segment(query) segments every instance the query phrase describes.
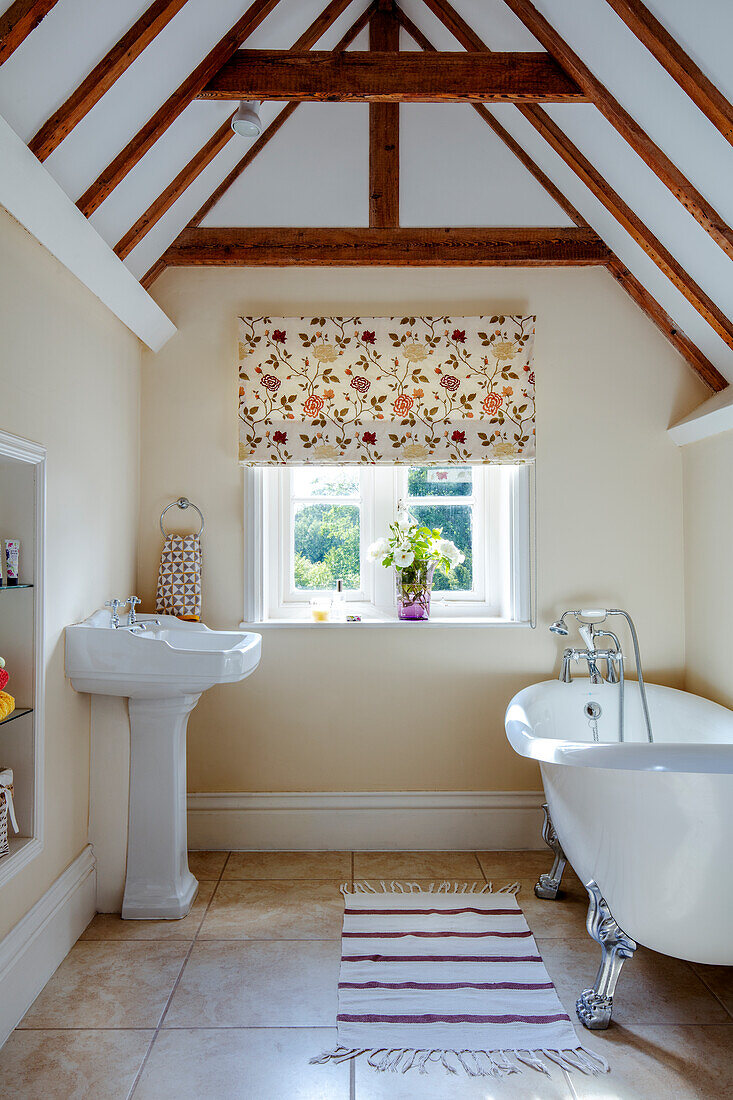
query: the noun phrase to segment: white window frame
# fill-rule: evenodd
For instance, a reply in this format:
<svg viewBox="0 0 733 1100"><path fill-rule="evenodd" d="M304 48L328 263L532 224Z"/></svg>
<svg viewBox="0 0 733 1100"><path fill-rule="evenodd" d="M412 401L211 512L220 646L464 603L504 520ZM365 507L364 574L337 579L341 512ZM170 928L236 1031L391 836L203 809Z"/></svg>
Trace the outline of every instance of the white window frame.
<svg viewBox="0 0 733 1100"><path fill-rule="evenodd" d="M433 592L430 622L441 623L532 624L532 532L533 472L531 466L474 466L478 482L475 501L478 512L474 536L474 576L477 582L474 593ZM319 592L294 590L292 585L291 524L293 501L291 493L292 469L285 467L245 468L244 473L244 624L259 623L303 624L311 622L309 600ZM384 534L396 515L398 503L405 495L407 467L389 466L360 466L362 587L358 592L345 592L349 613L360 615L363 622L398 623L394 572L366 561L366 548L377 537ZM436 498L442 504L466 502L466 497Z"/></svg>
<svg viewBox="0 0 733 1100"><path fill-rule="evenodd" d="M361 513L360 532L361 589L347 591L344 596L348 601L362 604L371 602L372 596L369 571L366 567L366 550L372 540L370 534L373 524L371 513L373 495L369 468L359 468L360 493L358 497L336 496L306 498L297 496L294 491L293 480L294 468L285 467L275 472L274 496L269 507L278 509L276 545L278 549L279 566L275 580L279 589L277 603L280 607L287 608L293 605L308 604L313 596L332 594L323 590L297 590L294 586L294 560L292 536L295 510L299 503L316 503L320 501L335 505L359 505Z"/></svg>

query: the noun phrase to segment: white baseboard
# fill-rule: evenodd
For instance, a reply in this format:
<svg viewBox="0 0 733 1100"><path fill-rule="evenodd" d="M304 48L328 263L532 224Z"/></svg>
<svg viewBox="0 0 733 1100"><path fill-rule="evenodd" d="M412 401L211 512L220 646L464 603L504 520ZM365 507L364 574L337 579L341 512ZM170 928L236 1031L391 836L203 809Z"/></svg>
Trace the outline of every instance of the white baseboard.
<svg viewBox="0 0 733 1100"><path fill-rule="evenodd" d="M89 844L0 943L0 1046L5 1041L81 934L95 913L95 861Z"/></svg>
<svg viewBox="0 0 733 1100"><path fill-rule="evenodd" d="M327 792L305 793L193 793L188 795L188 847L199 850L472 850L543 848L541 834L543 793L539 791L480 791L476 792Z"/></svg>

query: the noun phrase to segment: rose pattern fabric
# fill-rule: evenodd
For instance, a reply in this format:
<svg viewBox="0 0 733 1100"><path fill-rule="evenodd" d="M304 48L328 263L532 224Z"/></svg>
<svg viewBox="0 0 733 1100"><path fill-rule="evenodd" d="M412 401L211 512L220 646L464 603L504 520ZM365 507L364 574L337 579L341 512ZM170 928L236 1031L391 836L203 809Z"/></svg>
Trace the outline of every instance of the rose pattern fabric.
<svg viewBox="0 0 733 1100"><path fill-rule="evenodd" d="M317 395L311 394L306 399L303 405L303 411L306 417L316 418L320 413L324 404L324 399Z"/></svg>
<svg viewBox="0 0 733 1100"><path fill-rule="evenodd" d="M404 418L408 416L414 404L414 399L406 394L400 394L393 402L393 410L396 417Z"/></svg>
<svg viewBox="0 0 733 1100"><path fill-rule="evenodd" d="M493 416L497 414L503 403L503 397L497 393L491 392L487 394L482 403L482 408L488 415Z"/></svg>
<svg viewBox="0 0 733 1100"><path fill-rule="evenodd" d="M241 317L239 339L239 459L244 465L381 464L442 465L532 461L535 454L534 347L535 317L494 315L481 317L299 318Z"/></svg>

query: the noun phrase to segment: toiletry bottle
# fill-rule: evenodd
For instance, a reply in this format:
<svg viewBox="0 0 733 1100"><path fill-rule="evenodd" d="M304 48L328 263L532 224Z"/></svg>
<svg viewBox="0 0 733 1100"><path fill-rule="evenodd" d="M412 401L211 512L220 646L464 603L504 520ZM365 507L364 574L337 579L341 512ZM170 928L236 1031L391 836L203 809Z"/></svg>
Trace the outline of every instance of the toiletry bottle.
<svg viewBox="0 0 733 1100"><path fill-rule="evenodd" d="M19 564L20 540L16 539L7 539L5 543L6 577L8 587L19 585Z"/></svg>
<svg viewBox="0 0 733 1100"><path fill-rule="evenodd" d="M343 586L343 579L340 578L336 580L336 589L333 595L331 611L331 621L338 622L345 622L346 616L346 611L345 598Z"/></svg>

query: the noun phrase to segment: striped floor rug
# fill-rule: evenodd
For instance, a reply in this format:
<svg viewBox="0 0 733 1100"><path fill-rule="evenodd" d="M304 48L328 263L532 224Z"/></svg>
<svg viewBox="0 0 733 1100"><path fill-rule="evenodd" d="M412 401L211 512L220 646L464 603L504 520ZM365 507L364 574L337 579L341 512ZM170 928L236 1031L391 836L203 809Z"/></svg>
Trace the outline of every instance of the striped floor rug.
<svg viewBox="0 0 733 1100"><path fill-rule="evenodd" d="M606 1060L582 1047L554 988L516 898L517 883L492 893L491 886L445 883L422 887L415 883L359 883L341 888L345 901L338 1009L338 1047L312 1060L315 1064L364 1056L373 1068L384 1071L425 1073L434 1062L450 1073L501 1077L529 1067L549 1075L548 1062L591 1075L608 1070Z"/></svg>

